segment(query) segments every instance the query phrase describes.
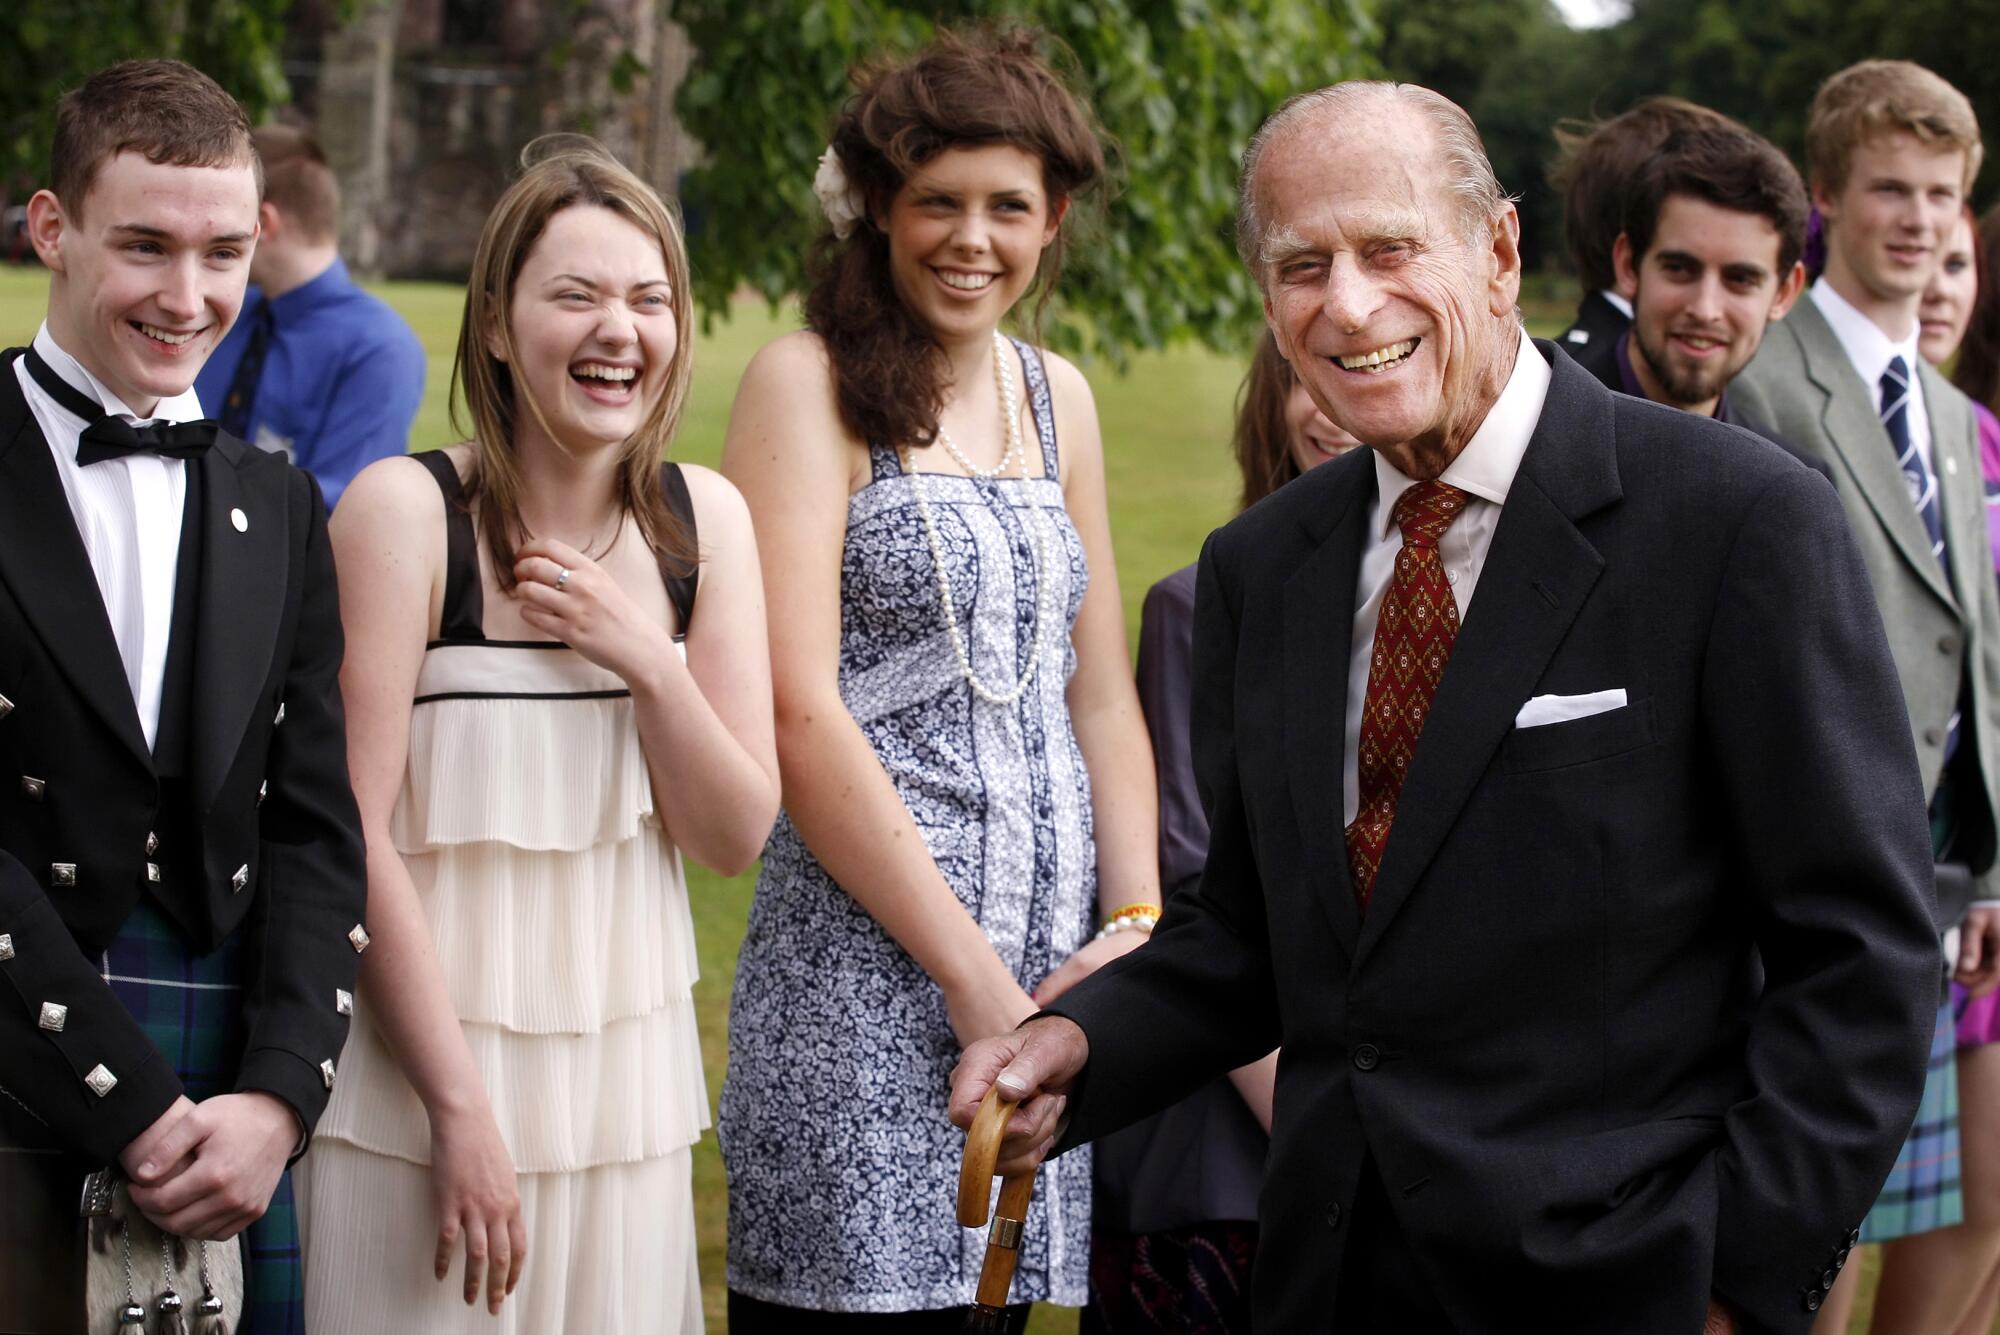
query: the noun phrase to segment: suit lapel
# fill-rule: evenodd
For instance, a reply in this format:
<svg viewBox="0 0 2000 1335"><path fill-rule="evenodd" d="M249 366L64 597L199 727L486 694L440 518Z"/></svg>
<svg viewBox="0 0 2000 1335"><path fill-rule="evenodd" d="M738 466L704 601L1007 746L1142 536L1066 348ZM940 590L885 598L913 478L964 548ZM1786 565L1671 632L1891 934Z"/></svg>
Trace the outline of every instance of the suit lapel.
<svg viewBox="0 0 2000 1335"><path fill-rule="evenodd" d="M1944 573L1931 551L1930 537L1911 499L1909 487L1893 451L1873 398L1874 388L1863 384L1835 333L1811 299L1801 300L1784 322L1798 337L1808 377L1826 396L1821 421L1823 432L1857 484L1859 491L1906 563L1947 605L1959 606L1945 583Z"/></svg>
<svg viewBox="0 0 2000 1335"><path fill-rule="evenodd" d="M1307 535L1316 545L1283 587L1283 667L1286 697L1284 746L1290 789L1313 888L1343 949L1352 958L1361 924L1346 863L1342 813L1346 712L1355 593L1374 487L1372 452L1358 451L1351 467L1366 478L1343 488L1323 530ZM1334 783L1327 783L1330 760Z"/></svg>
<svg viewBox="0 0 2000 1335"><path fill-rule="evenodd" d="M195 631L195 687L190 707L191 779L199 813L206 813L227 776L268 679L283 609L287 571L289 513L283 468L246 469L252 458L248 447L225 435L201 462L190 482L201 490L203 537Z"/></svg>
<svg viewBox="0 0 2000 1335"><path fill-rule="evenodd" d="M49 653L80 697L142 763L151 768L150 754L101 593L48 444L25 401L11 359L0 366L0 478L0 581L4 581Z"/></svg>
<svg viewBox="0 0 2000 1335"><path fill-rule="evenodd" d="M1507 499L1465 619L1404 784L1356 952L1357 968L1380 940L1431 862L1603 570L1604 559L1576 528L1576 520L1619 499L1613 404L1608 392L1566 357L1555 357L1548 398Z"/></svg>
<svg viewBox="0 0 2000 1335"><path fill-rule="evenodd" d="M1930 426L1933 468L1940 490L1940 515L1944 530L1956 603L1970 617L1980 601L1976 582L1989 578L1989 543L1984 524L1983 479L1980 467L1976 424L1971 415L1967 398L1926 363L1919 365L1918 373ZM1961 502L1969 488L1975 499L1969 504ZM1963 517L1977 517L1974 523L1960 522Z"/></svg>

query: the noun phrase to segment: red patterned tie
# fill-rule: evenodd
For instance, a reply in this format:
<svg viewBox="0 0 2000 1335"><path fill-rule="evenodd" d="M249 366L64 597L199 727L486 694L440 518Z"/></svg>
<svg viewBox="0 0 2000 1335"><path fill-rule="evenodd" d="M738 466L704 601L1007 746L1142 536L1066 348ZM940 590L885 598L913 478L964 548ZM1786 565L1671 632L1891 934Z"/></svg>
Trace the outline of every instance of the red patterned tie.
<svg viewBox="0 0 2000 1335"><path fill-rule="evenodd" d="M1465 507L1466 493L1436 480L1411 485L1396 501L1392 513L1404 541L1381 604L1369 669L1357 757L1359 801L1356 819L1346 829L1348 864L1359 906L1366 914L1405 778L1459 629L1459 614L1438 549L1439 538Z"/></svg>

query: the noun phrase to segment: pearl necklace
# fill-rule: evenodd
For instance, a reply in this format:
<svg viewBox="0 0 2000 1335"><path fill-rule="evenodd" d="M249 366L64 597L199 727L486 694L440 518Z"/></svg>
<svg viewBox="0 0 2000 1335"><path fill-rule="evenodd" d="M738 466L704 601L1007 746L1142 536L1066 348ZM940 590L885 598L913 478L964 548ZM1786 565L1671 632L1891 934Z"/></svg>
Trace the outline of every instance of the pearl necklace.
<svg viewBox="0 0 2000 1335"><path fill-rule="evenodd" d="M975 671L958 621L943 549L920 470L913 469L908 447L897 447L903 471L908 477L933 561L947 634L962 676L978 698L1001 707L1011 706L1024 695L1044 654L1044 627L1051 619L1052 581L1047 577L1052 563L1046 554L1048 525L1032 504L1023 511L1022 522L1028 533L1036 579L1036 616L1028 661L1012 688L1003 692L987 684ZM995 331L996 372L1008 434L1008 446L999 466L989 472L972 468L940 426L936 436L955 460L980 480L994 480L1011 459L1015 462L1020 480L1027 480L1014 383L1004 352L1005 343Z"/></svg>
<svg viewBox="0 0 2000 1335"><path fill-rule="evenodd" d="M934 436L951 457L969 476L982 480L995 480L1016 463L1020 463L1025 477L1025 464L1021 460L1021 436L1013 406L1016 401L1011 366L1006 355L1006 341L996 329L993 335L995 373L1008 423L1007 447L1000 459L992 469L977 468L959 448L940 422Z"/></svg>

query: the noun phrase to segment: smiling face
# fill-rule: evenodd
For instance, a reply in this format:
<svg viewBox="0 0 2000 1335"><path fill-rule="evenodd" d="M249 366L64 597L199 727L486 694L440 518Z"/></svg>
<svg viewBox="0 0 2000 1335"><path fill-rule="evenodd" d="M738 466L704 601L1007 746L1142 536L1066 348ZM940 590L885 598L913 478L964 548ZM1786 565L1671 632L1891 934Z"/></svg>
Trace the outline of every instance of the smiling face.
<svg viewBox="0 0 2000 1335"><path fill-rule="evenodd" d="M1978 243L1971 222L1962 215L1948 237L1937 272L1924 293L1919 309L1919 348L1922 356L1934 365L1942 365L1956 352L1969 324L1977 292L1977 274L1973 247Z"/></svg>
<svg viewBox="0 0 2000 1335"><path fill-rule="evenodd" d="M900 299L944 341L986 337L1032 284L1043 249L1055 238L1065 204L1047 199L1040 159L1010 144L947 149L924 163L896 194L881 225L889 241L892 278Z"/></svg>
<svg viewBox="0 0 2000 1335"><path fill-rule="evenodd" d="M49 191L38 192L29 203L29 230L38 254L51 274L48 323L56 342L137 414L151 414L160 400L186 391L241 309L258 222L258 186L250 162L226 167L193 167L151 163L139 154L126 151L102 163L84 199L68 209Z"/></svg>
<svg viewBox="0 0 2000 1335"><path fill-rule="evenodd" d="M1450 190L1429 124L1387 98L1289 127L1265 149L1256 173L1260 216L1266 220L1262 266L1267 320L1283 354L1329 418L1419 481L1437 476L1474 433L1507 380L1519 335L1513 312L1519 284L1518 223L1511 205L1488 220L1469 220Z"/></svg>
<svg viewBox="0 0 2000 1335"><path fill-rule="evenodd" d="M1284 406L1288 453L1301 473L1360 446L1361 442L1328 419L1315 402L1305 384L1294 378Z"/></svg>
<svg viewBox="0 0 2000 1335"><path fill-rule="evenodd" d="M1896 130L1863 141L1851 152L1846 182L1833 194L1815 181L1813 196L1825 220L1828 252L1825 276L1840 294L1877 323L1894 340L1908 336L1917 305L1934 272L1947 235L1962 211L1965 156L1959 149L1932 150L1907 131Z"/></svg>
<svg viewBox="0 0 2000 1335"><path fill-rule="evenodd" d="M573 454L620 446L641 428L664 389L679 346L667 266L659 244L641 228L610 208L577 204L553 215L527 254L513 287L508 318L512 334L516 421L524 437L536 432L535 415L522 399L523 389L532 394L558 444ZM506 355L493 339L495 356Z"/></svg>
<svg viewBox="0 0 2000 1335"><path fill-rule="evenodd" d="M1619 236L1613 256L1621 282L1635 292L1631 366L1651 399L1703 415L1711 414L1724 388L1754 356L1770 323L1784 316L1802 288L1803 268L1795 263L1789 273L1777 272L1782 239L1775 225L1764 215L1730 209L1688 195L1671 195L1662 203L1647 254L1634 258L1628 236Z"/></svg>

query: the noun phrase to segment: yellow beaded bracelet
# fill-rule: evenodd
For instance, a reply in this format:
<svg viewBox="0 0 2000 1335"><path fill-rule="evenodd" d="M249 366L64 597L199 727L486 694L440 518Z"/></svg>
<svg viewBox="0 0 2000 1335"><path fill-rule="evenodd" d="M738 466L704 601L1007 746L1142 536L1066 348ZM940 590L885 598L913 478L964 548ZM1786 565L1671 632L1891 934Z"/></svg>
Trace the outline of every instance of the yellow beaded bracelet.
<svg viewBox="0 0 2000 1335"><path fill-rule="evenodd" d="M1147 902L1135 902L1118 907L1104 919L1104 926L1109 926L1113 923L1125 918L1144 917L1157 921L1163 912L1160 905Z"/></svg>

